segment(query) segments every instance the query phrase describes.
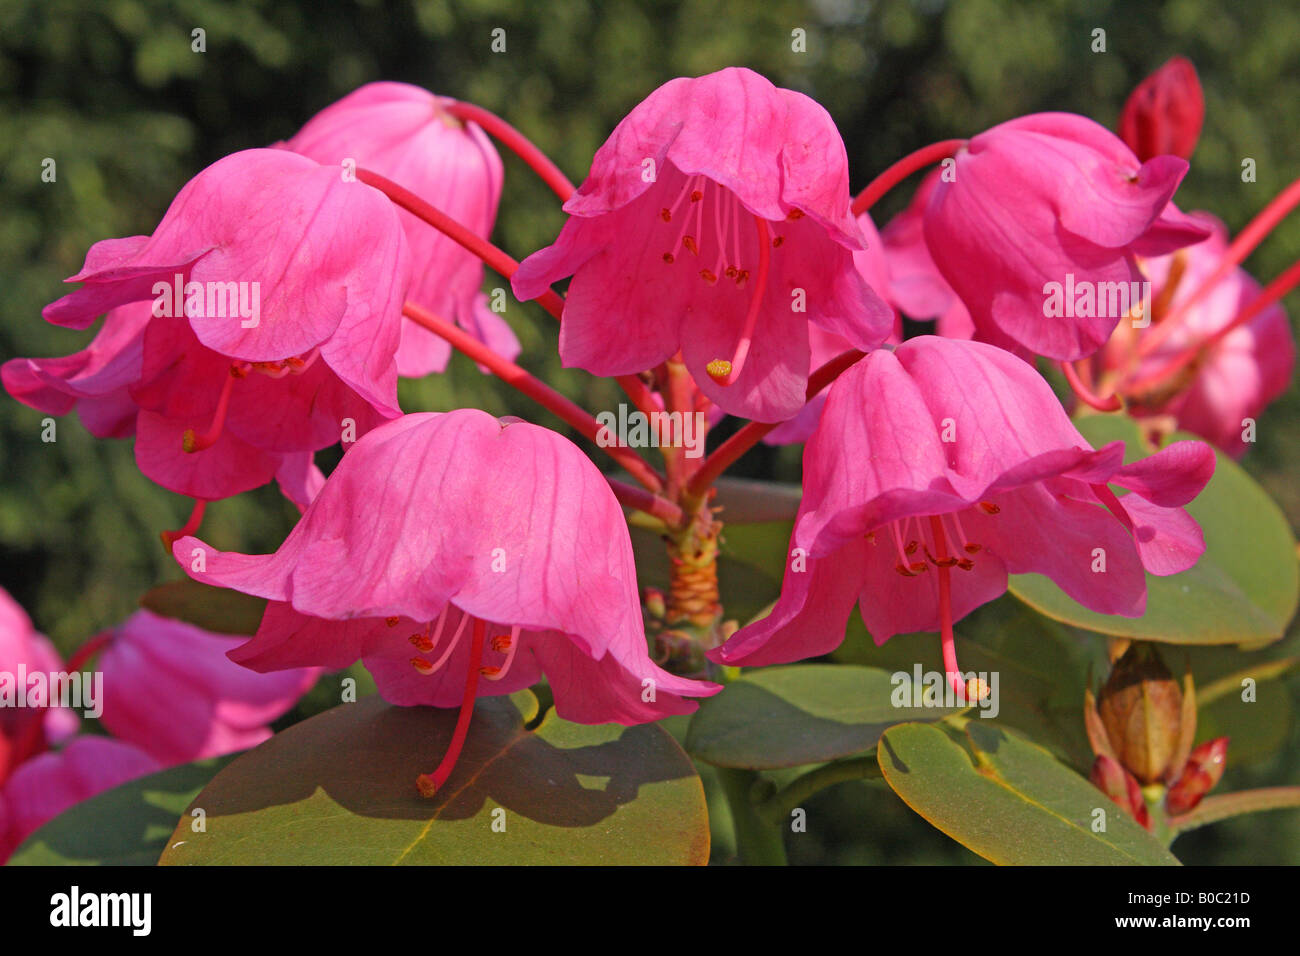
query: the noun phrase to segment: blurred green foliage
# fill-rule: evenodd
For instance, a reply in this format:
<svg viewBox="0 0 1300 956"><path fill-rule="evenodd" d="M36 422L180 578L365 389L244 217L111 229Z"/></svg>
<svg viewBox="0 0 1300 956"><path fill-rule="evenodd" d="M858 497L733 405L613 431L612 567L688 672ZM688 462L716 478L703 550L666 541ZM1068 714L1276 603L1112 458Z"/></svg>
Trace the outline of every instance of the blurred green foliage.
<svg viewBox="0 0 1300 956"><path fill-rule="evenodd" d="M1200 70L1207 97L1206 127L1178 201L1184 209L1209 208L1237 230L1300 170L1293 145L1300 140L1300 7L1263 0L1166 0L1138 5L1117 0L813 0L637 0L537 3L520 0L413 0L322 4L306 0L0 0L0 358L68 354L91 336L47 326L38 315L98 239L151 232L177 188L204 166L230 152L286 138L316 111L368 80L401 79L496 110L542 146L576 182L616 121L653 88L672 77L742 64L818 99L836 119L846 141L855 189L903 153L937 139L970 134L1021 113L1070 109L1112 126L1132 85L1175 53L1189 56ZM0 581L65 650L130 612L143 589L179 575L156 535L183 522L189 503L152 485L135 470L130 442L94 441L72 417L59 421L56 443L41 442L41 413L0 399ZM911 839L921 824L886 792L854 793L877 786L851 783L817 798L840 828L790 846L797 862L940 862L974 858L933 831ZM1178 845L1189 860L1296 862L1300 815L1273 814L1199 832ZM1294 526L1300 519L1298 397L1295 388L1265 416L1246 465L1282 504ZM217 547L270 551L291 525L295 512L272 488L211 506L203 533ZM519 258L551 240L563 220L553 196L509 155L497 243ZM474 405L557 424L457 358L449 375L402 385L407 410ZM523 364L593 408L618 401L609 384L558 366L555 325L530 306L512 304L506 315L525 346ZM1264 282L1300 255L1300 221L1293 217L1248 262ZM749 474L797 479L798 449L761 449L742 464ZM1250 783L1296 782L1294 726L1291 746L1269 764L1249 769ZM877 207L881 222L907 200L903 189ZM1257 162L1257 183L1242 183L1239 164L1248 156ZM57 161L57 182L41 182L42 160ZM506 52L490 51L495 28L506 30ZM1091 52L1096 28L1106 30L1106 53ZM206 52L190 49L195 28L205 30ZM806 31L806 53L791 49L795 29Z"/></svg>

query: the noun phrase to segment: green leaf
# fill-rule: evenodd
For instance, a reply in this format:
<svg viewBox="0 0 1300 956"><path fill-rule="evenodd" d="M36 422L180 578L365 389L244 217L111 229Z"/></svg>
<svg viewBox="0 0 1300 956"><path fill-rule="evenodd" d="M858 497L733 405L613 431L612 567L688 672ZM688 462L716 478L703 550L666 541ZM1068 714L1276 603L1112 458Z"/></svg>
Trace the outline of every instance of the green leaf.
<svg viewBox="0 0 1300 956"><path fill-rule="evenodd" d="M1087 781L1043 749L1015 735L972 718L967 724L961 743L939 728L922 724L904 724L885 731L877 753L886 782L908 806L945 834L994 863L1026 865L1089 865L1178 864L1176 858L1153 836ZM1092 830L1097 808L1105 811L1105 832Z"/></svg>
<svg viewBox="0 0 1300 956"><path fill-rule="evenodd" d="M161 616L181 620L207 630L225 634L254 635L258 628L268 601L235 591L201 583L188 578L154 587L140 598L141 606Z"/></svg>
<svg viewBox="0 0 1300 956"><path fill-rule="evenodd" d="M455 710L391 706L376 696L345 704L289 728L232 763L196 797L192 805L206 811L207 833L194 834L183 820L159 862L165 865L202 864L704 864L709 852L708 822L700 780L682 749L659 726L577 725L549 713L533 731L525 726L537 717L537 701L529 691L483 700L477 704L463 752L443 792L429 800L418 796L415 777L433 770L447 748L456 718Z"/></svg>
<svg viewBox="0 0 1300 956"><path fill-rule="evenodd" d="M1203 529L1207 551L1191 570L1165 578L1147 574L1148 598L1146 613L1139 619L1099 614L1077 604L1047 578L1039 575L1015 575L1010 578L1011 593L1050 617L1100 633L1179 644L1265 644L1281 639L1300 599L1300 569L1297 565L1295 539L1282 511L1242 468L1226 455L1217 453L1216 472L1204 491L1186 508ZM1149 455L1134 422L1121 415L1093 415L1078 421L1079 430L1096 446L1118 439L1126 440L1128 461ZM1178 433L1172 440L1193 438Z"/></svg>
<svg viewBox="0 0 1300 956"><path fill-rule="evenodd" d="M32 833L10 858L8 865L121 865L154 866L187 806L219 770L235 758L229 756L182 765L126 783L73 806ZM181 819L179 829L188 830L192 822L188 814Z"/></svg>
<svg viewBox="0 0 1300 956"><path fill-rule="evenodd" d="M807 664L750 670L726 686L719 695L704 700L691 721L685 746L694 757L717 766L752 769L772 769L820 763L871 750L887 727L907 721L933 721L961 711L957 708L893 706L894 683L886 670L845 665Z"/></svg>

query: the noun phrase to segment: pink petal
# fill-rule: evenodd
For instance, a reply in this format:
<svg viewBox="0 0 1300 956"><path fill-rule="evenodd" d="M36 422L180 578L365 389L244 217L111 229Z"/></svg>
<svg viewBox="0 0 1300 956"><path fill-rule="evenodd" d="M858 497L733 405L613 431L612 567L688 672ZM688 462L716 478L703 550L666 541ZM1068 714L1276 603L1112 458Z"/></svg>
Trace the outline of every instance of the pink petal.
<svg viewBox="0 0 1300 956"><path fill-rule="evenodd" d="M0 834L0 862L4 861L23 840L43 824L73 806L99 793L161 769L159 764L143 752L128 744L101 736L84 736L73 739L60 750L45 753L23 764L9 780L0 796L0 824L7 824Z"/></svg>

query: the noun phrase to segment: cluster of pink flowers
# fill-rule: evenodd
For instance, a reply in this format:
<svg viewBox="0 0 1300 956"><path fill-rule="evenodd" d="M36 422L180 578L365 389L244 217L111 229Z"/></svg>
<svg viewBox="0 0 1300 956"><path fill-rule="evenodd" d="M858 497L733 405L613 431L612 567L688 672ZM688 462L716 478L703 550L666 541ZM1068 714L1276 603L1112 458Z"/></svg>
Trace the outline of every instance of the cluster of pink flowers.
<svg viewBox="0 0 1300 956"><path fill-rule="evenodd" d="M1141 616L1148 574L1171 575L1195 564L1205 544L1184 508L1213 474L1213 450L1190 440L1125 466L1123 443L1091 448L1033 363L1059 362L1090 402L1130 400L1147 416L1167 416L1234 453L1242 451L1230 421L1257 413L1291 374L1290 337L1276 305L1214 341L1261 292L1240 270L1208 296L1188 291L1228 260L1223 227L1172 202L1188 166L1190 116L1166 90L1136 98L1123 118L1124 139L1085 117L1052 112L1022 117L901 162L895 179L941 161L903 212L878 231L868 212L878 190L852 198L845 145L824 108L743 68L664 84L620 122L563 208L569 217L554 242L517 265L487 243L501 191L502 165L472 107L401 84L370 84L325 110L286 142L225 157L185 185L152 235L102 241L90 249L76 290L45 309L46 320L79 329L106 315L92 344L69 358L10 360L3 384L18 400L53 414L75 409L96 436L133 437L141 471L200 504L193 522L172 537L174 557L191 577L269 600L259 632L230 657L259 672L365 663L391 703L462 708L451 751L418 785L432 795L451 774L476 698L549 681L559 716L582 722L639 723L689 711L720 686L667 672L648 653L623 503L689 526L707 499L708 464L632 494L609 482L576 446L552 430L471 410L402 414L396 379L444 369L451 345L518 380L516 339L480 293L483 260L509 272L514 294L560 311L559 353L565 365L618 379L645 405L752 418L768 441L805 441L803 489L781 596L772 613L709 651L714 661L757 666L822 655L839 643L855 602L878 643L901 631L940 631L949 675L958 680L953 622L1006 590L1008 573L1038 572L1099 613ZM203 504L275 480L304 514L274 555L221 553L194 537ZM1048 289L1126 290L1149 280L1159 291L1107 309L1102 294L1053 309ZM1131 390L1163 362L1208 347L1186 381ZM1187 312L1147 352L1140 349L1165 324L1136 321L1143 309L1180 310ZM314 452L342 441L346 454L327 479L313 465ZM155 740L171 761L206 749L170 733ZM901 316L936 320L936 334L901 340ZM186 634L148 622L182 659ZM234 729L210 733L227 750L250 742ZM257 315L229 305L251 285ZM570 279L561 307L551 284Z"/></svg>

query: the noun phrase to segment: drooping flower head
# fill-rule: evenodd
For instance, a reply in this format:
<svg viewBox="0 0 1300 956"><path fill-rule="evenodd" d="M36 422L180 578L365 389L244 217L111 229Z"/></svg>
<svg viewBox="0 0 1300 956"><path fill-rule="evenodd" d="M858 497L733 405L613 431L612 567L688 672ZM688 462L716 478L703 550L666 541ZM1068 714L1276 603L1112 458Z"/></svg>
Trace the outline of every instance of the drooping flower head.
<svg viewBox="0 0 1300 956"><path fill-rule="evenodd" d="M217 161L184 186L153 235L103 241L90 248L83 270L71 279L84 286L46 307L43 315L53 323L84 329L107 310L105 324L87 350L64 359L15 359L4 366L4 385L17 399L57 414L76 406L95 434L136 435L136 459L147 476L173 491L209 501L238 493L278 477L298 492L289 495L305 505L311 453L382 421L398 415L395 361L408 266L406 242L394 208L382 194L360 182L347 182L342 167L327 167L283 150L248 150Z"/></svg>
<svg viewBox="0 0 1300 956"><path fill-rule="evenodd" d="M112 631L97 663L103 678L103 725L119 739L132 743L165 766L231 753L253 747L271 737L270 723L288 711L316 681L321 671L315 668L294 669L261 675L228 660L227 653L245 642L243 638L215 634L184 622L165 618L141 609Z"/></svg>
<svg viewBox="0 0 1300 956"><path fill-rule="evenodd" d="M703 77L675 79L656 90L625 117L595 156L589 177L564 207L570 217L554 244L527 258L511 281L520 299L536 298L555 280L572 275L561 327L560 352L564 363L601 375L635 374L680 353L700 388L724 411L769 422L791 418L804 403L809 361L808 322L839 335L863 350L877 346L891 331L892 313L853 268L852 252L866 247L851 213L845 148L828 113L807 96L777 87L751 70L730 68Z"/></svg>
<svg viewBox="0 0 1300 956"><path fill-rule="evenodd" d="M487 135L476 124L459 120L446 110L453 101L406 83L378 82L367 84L317 114L283 146L326 165L350 163L373 171L406 187L485 239L495 223L503 179L501 160ZM518 355L519 344L504 319L487 307L486 298L479 293L484 271L480 260L430 225L403 210L399 212L415 266L408 298L453 321L508 358ZM416 377L445 369L451 351L448 342L408 320L403 323L397 361L399 375Z"/></svg>
<svg viewBox="0 0 1300 956"><path fill-rule="evenodd" d="M1171 59L1137 86L1127 99L1119 119L1119 136L1141 162L1166 153L1190 160L1202 129L1205 110L1204 98L1195 67L1184 57L1178 56Z"/></svg>
<svg viewBox="0 0 1300 956"><path fill-rule="evenodd" d="M1159 155L1142 164L1116 136L1089 119L1066 113L1041 113L1010 120L976 136L956 154L951 177L939 177L924 214L924 238L935 265L969 311L978 338L1055 359L1072 360L1088 356L1103 345L1119 321L1142 302L1138 256L1160 255L1205 238L1205 229L1174 209L1170 201L1188 167L1185 159Z"/></svg>
<svg viewBox="0 0 1300 956"><path fill-rule="evenodd" d="M804 455L804 496L797 516L781 596L769 616L742 629L712 655L724 663L751 665L783 663L827 653L841 642L854 603L877 644L900 632L942 630L949 676L957 673L951 623L1005 591L1009 572L1047 575L1074 599L1100 613L1140 616L1146 605L1145 571L1167 576L1192 566L1204 549L1199 526L1181 507L1194 497L1213 473L1214 455L1206 445L1182 441L1134 464L1123 465L1123 442L1095 451L1073 426L1047 384L1031 366L1003 350L984 344L922 335L891 350L873 351L837 380ZM1130 490L1121 497L1109 490L1111 483Z"/></svg>
<svg viewBox="0 0 1300 956"><path fill-rule="evenodd" d="M238 662L261 671L304 666L344 667L362 658L386 700L401 705L463 706L456 735L442 766L419 781L427 795L445 783L464 738L476 696L509 693L548 677L559 716L582 723L639 723L694 710L688 697L713 694L719 687L670 675L649 661L640 610L632 552L622 513L604 478L577 447L549 430L470 409L440 414L411 414L375 429L350 450L277 553L253 556L215 551L192 537L177 541L173 552L194 579L270 599L257 636L230 656Z"/></svg>

